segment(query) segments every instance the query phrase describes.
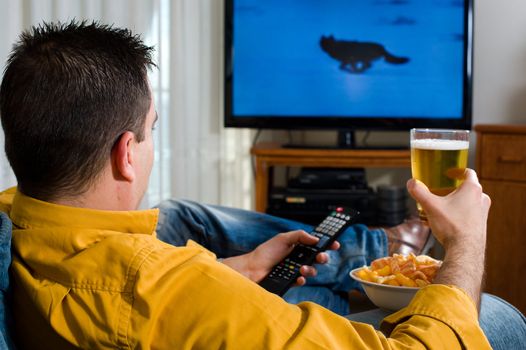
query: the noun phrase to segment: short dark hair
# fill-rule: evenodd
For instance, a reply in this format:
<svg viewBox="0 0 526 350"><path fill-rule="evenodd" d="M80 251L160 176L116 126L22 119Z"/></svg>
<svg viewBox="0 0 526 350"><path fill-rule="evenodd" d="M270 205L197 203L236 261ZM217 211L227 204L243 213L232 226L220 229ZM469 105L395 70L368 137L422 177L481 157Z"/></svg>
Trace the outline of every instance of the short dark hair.
<svg viewBox="0 0 526 350"><path fill-rule="evenodd" d="M144 45L140 37L127 30L94 22L74 21L67 23L44 23L22 33L9 56L0 88L0 114L5 136L5 151L17 179L19 188L23 193L42 200L49 200L60 197L76 196L85 192L98 177L109 159L114 144L125 131L133 131L140 143L144 138L144 126L151 99L146 70L154 66L151 55L153 48Z"/></svg>

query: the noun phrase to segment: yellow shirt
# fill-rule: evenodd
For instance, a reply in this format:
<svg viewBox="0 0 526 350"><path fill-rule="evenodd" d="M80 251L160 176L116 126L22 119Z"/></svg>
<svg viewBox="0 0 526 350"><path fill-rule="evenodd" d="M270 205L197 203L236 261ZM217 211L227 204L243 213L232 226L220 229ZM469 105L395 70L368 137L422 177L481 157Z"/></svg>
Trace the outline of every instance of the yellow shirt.
<svg viewBox="0 0 526 350"><path fill-rule="evenodd" d="M14 292L14 311L18 340L26 348L60 349L75 346L87 349L111 348L166 349L403 349L407 348L460 349L459 339L467 349L490 349L489 345L478 325L476 308L470 298L458 289L442 285L434 285L422 289L408 307L386 318L383 325L390 333L390 339L366 324L352 322L314 303L288 304L279 297L268 292L230 268L216 261L214 255L196 244L190 244L185 247L174 247L156 239L157 210L110 212L55 205L27 197L12 189L0 194L0 210L8 212L14 224L12 269Z"/></svg>

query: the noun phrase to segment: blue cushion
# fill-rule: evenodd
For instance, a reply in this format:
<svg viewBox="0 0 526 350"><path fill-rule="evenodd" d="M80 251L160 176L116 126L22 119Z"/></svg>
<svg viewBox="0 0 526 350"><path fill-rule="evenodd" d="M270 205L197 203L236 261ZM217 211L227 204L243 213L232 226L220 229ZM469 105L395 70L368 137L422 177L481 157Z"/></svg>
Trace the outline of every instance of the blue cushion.
<svg viewBox="0 0 526 350"><path fill-rule="evenodd" d="M9 269L11 262L11 247L12 225L8 216L4 213L0 211L0 334L0 350L8 349L14 349L12 339L8 331L11 319L9 313L7 299L9 299Z"/></svg>

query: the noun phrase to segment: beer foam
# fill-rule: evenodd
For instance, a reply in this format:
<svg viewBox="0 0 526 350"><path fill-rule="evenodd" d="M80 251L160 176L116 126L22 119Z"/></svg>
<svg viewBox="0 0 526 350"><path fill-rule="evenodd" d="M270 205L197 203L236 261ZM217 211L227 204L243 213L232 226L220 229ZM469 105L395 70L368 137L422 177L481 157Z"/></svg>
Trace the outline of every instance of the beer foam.
<svg viewBox="0 0 526 350"><path fill-rule="evenodd" d="M436 150L461 150L469 148L469 141L461 140L453 140L431 139L419 139L411 141L411 148L421 149Z"/></svg>

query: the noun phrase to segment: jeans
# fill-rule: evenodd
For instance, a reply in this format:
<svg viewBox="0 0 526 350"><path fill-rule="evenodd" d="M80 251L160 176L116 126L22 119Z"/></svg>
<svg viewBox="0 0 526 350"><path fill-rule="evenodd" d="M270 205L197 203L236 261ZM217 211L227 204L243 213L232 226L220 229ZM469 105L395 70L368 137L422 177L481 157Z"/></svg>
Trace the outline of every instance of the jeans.
<svg viewBox="0 0 526 350"><path fill-rule="evenodd" d="M304 224L260 213L231 208L201 204L184 200L168 200L159 204L160 213L157 234L159 239L177 246L183 246L190 238L213 252L220 258L234 256L246 253L278 233L299 229L309 232L313 227ZM340 237L341 248L337 251L329 251L330 263L317 266L318 276L308 279L305 286L292 288L284 295L284 299L292 304L304 301L312 301L352 320L367 323L377 327L388 312L378 309L357 313L349 310L348 293L351 289L361 289L358 283L349 277L349 270L368 264L373 260L387 255L387 237L382 229L371 230L363 225L351 225ZM500 298L484 293L481 304L480 324L494 349L526 349L526 319L518 310Z"/></svg>
<svg viewBox="0 0 526 350"><path fill-rule="evenodd" d="M167 200L158 205L160 212L157 233L158 239L177 246L184 246L190 238L214 253L219 258L231 257L249 252L278 233L301 229L309 232L313 227L301 223L255 212L231 208L201 204L185 200ZM365 225L352 225L337 239L341 244L340 250L327 252L330 258L328 264L317 265L318 273L316 277L308 278L305 286L292 288L284 295L284 299L291 303L298 303L302 301L313 301L341 315L349 315L348 291L352 289L361 289L360 285L349 276L350 270L369 264L373 260L387 255L387 237L382 229L370 230Z"/></svg>

